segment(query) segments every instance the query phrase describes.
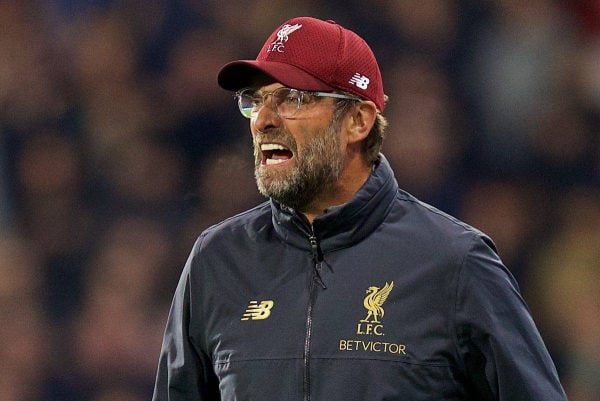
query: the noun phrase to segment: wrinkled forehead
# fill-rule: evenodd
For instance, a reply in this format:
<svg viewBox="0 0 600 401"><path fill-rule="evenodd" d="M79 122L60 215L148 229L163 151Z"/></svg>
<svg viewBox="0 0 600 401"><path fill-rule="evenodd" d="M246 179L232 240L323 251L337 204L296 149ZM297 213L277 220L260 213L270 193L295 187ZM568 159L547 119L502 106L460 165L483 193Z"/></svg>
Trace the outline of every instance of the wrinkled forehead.
<svg viewBox="0 0 600 401"><path fill-rule="evenodd" d="M254 88L258 94L265 93L269 93L274 91L280 88L285 87L284 85L278 82L273 82L271 79L271 82L266 83L263 85L255 87Z"/></svg>

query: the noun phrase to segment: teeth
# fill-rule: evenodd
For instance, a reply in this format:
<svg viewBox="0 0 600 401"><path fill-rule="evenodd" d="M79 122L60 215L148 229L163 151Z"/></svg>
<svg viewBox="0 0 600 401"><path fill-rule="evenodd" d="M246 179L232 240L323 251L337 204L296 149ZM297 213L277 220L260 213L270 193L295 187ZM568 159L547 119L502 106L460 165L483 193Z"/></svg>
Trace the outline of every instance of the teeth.
<svg viewBox="0 0 600 401"><path fill-rule="evenodd" d="M261 149L262 151L275 150L286 150L287 148L281 145L273 143L266 143L268 144L263 144L261 145Z"/></svg>
<svg viewBox="0 0 600 401"><path fill-rule="evenodd" d="M286 161L286 159L266 159L266 165L271 165L278 164L282 163Z"/></svg>

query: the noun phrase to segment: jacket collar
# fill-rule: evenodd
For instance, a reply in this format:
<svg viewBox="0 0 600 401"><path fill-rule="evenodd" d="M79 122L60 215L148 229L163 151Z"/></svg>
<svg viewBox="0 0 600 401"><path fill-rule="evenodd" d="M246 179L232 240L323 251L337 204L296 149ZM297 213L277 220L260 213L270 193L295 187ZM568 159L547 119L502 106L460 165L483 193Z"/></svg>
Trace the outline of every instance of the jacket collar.
<svg viewBox="0 0 600 401"><path fill-rule="evenodd" d="M398 186L390 166L384 156L380 154L371 175L351 200L344 204L332 207L328 209L314 220L312 227L301 214L271 199L272 219L275 230L282 239L294 246L304 249L310 249L309 237L314 234L318 241L322 252L328 252L352 246L362 240L377 228L383 221L391 208L392 202L397 193Z"/></svg>

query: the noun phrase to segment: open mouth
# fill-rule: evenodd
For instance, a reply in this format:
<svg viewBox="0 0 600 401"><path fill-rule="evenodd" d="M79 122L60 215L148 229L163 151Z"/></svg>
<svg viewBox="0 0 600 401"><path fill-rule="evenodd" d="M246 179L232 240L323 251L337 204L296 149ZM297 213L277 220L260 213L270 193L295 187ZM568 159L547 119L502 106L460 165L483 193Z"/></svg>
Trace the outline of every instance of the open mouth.
<svg viewBox="0 0 600 401"><path fill-rule="evenodd" d="M264 165L275 165L283 163L289 160L293 157L293 153L286 147L280 144L274 143L262 143L261 146L262 159L261 164Z"/></svg>

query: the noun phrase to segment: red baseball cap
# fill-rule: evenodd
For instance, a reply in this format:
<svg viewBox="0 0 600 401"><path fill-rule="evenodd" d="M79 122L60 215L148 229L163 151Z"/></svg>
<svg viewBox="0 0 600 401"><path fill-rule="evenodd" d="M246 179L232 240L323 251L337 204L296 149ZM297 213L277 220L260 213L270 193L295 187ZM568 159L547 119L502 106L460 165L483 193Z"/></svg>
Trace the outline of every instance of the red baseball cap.
<svg viewBox="0 0 600 401"><path fill-rule="evenodd" d="M295 89L317 91L330 91L339 90L350 93L360 98L373 101L380 112L384 110L384 94L381 73L373 52L364 40L356 34L331 20L325 21L310 17L297 17L287 21L275 30L268 38L255 60L239 60L228 63L218 73L218 83L223 89L235 91L249 86L256 75L265 75L282 84Z"/></svg>

